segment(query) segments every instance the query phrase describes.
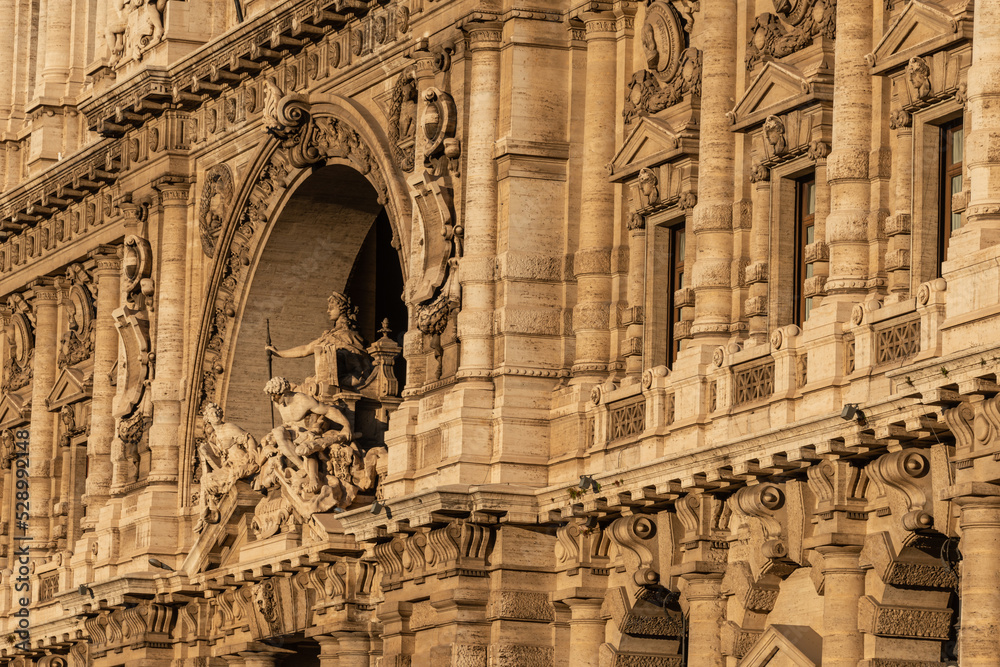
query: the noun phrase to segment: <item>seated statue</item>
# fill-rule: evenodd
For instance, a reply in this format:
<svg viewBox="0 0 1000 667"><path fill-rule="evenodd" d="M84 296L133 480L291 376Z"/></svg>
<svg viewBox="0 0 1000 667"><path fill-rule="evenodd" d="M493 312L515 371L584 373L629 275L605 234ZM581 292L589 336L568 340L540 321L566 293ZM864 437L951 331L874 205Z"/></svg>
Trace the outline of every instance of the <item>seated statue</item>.
<svg viewBox="0 0 1000 667"><path fill-rule="evenodd" d="M200 532L206 524L217 523L219 519L218 505L220 500L238 480L252 476L259 471L259 446L252 435L237 425L224 422L221 407L211 402L205 405L203 412L205 427L205 440L199 444L199 453L202 461L201 494L200 504L204 511L195 527L196 532Z"/></svg>
<svg viewBox="0 0 1000 667"><path fill-rule="evenodd" d="M315 383L317 396L329 396L339 391L352 391L362 385L371 369L371 360L356 329L356 311L347 297L336 291L329 297L328 304L329 319L334 325L314 341L285 350L279 350L268 344L265 349L269 352L283 358L297 358L315 356L315 376L302 383L308 387L311 381Z"/></svg>
<svg viewBox="0 0 1000 667"><path fill-rule="evenodd" d="M255 483L257 489L281 485L300 503L299 510L303 515L326 511L335 506L348 507L359 491L372 485L347 417L338 408L319 401L311 395L293 390L286 378L274 377L267 383L264 390L278 409L282 423L271 431L262 441L262 470Z"/></svg>

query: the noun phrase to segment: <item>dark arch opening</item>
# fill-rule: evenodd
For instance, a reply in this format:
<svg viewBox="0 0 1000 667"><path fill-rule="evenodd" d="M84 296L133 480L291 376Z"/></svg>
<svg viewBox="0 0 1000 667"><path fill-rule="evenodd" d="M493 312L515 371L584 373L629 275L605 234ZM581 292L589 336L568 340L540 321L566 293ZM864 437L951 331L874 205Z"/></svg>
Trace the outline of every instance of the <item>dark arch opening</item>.
<svg viewBox="0 0 1000 667"><path fill-rule="evenodd" d="M314 360L310 357L298 359L273 358L269 374L264 348L269 328L271 341L277 349L286 349L314 340L328 328L327 300L334 290L347 294L358 309L358 329L367 346L380 336L381 320L388 319L393 339L400 341L407 324L407 312L403 299L403 277L397 252L391 245L392 233L389 219L372 186L359 172L340 164L317 168L291 195L272 225L256 263L236 333L225 396L226 420L239 424L259 438L271 428L270 403L262 389L270 375L281 375L296 384L314 373ZM402 366L397 364L397 378L402 379Z"/></svg>

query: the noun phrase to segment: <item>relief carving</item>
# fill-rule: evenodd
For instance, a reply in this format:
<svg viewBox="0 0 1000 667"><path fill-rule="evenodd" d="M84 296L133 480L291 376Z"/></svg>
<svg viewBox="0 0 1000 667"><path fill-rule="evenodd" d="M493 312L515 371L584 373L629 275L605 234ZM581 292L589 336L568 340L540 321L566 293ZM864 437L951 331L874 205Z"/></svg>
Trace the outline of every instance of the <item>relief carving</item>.
<svg viewBox="0 0 1000 667"><path fill-rule="evenodd" d="M626 90L625 108L622 113L627 124L637 117L657 113L680 102L685 95L700 95L702 54L699 50L685 46L693 22L691 11L684 11L683 18L676 8L684 3L671 4L658 0L647 8L646 18L640 31L640 42L647 67L634 73Z"/></svg>
<svg viewBox="0 0 1000 667"><path fill-rule="evenodd" d="M33 370L34 346L34 312L22 294L16 293L8 297L9 326L7 333L7 344L8 352L4 364L3 384L0 388L6 394L23 388L31 382Z"/></svg>
<svg viewBox="0 0 1000 667"><path fill-rule="evenodd" d="M232 172L226 164L220 164L213 167L206 172L199 211L199 223L202 246L204 253L209 257L213 257L218 239L228 207L231 205L235 190Z"/></svg>
<svg viewBox="0 0 1000 667"><path fill-rule="evenodd" d="M906 70L907 77L918 99L926 99L930 94L931 90L930 73L930 69L925 60L920 57L912 57L909 61Z"/></svg>
<svg viewBox="0 0 1000 667"><path fill-rule="evenodd" d="M76 364L90 358L93 353L96 334L96 320L94 306L97 289L92 277L80 264L74 264L67 268L66 278L62 285L66 291L65 302L67 317L67 331L61 336L58 362L58 366L62 368Z"/></svg>
<svg viewBox="0 0 1000 667"><path fill-rule="evenodd" d="M771 115L766 118L763 127L764 135L768 145L770 146L772 155L780 155L787 150L787 143L785 137L785 124L779 116Z"/></svg>
<svg viewBox="0 0 1000 667"><path fill-rule="evenodd" d="M774 0L775 14L767 13L758 15L752 29L752 36L747 47L746 64L748 71L761 62L786 56L811 44L816 37L835 38L836 24L836 0Z"/></svg>
<svg viewBox="0 0 1000 667"><path fill-rule="evenodd" d="M112 7L112 17L105 29L105 39L110 53L108 67L115 67L125 55L137 62L142 60L144 53L161 41L164 33L162 16L168 0L114 0Z"/></svg>
<svg viewBox="0 0 1000 667"><path fill-rule="evenodd" d="M408 172L413 170L414 164L414 143L417 121L417 87L413 68L403 72L397 79L392 92L389 113L389 137L395 162L404 171Z"/></svg>

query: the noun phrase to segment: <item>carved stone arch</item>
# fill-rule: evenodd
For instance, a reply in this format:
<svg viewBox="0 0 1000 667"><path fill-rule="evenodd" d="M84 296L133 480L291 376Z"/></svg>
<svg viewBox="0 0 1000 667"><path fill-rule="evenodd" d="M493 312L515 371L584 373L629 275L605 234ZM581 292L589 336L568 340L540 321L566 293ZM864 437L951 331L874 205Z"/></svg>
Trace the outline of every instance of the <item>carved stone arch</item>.
<svg viewBox="0 0 1000 667"><path fill-rule="evenodd" d="M385 207L404 282L409 280L412 205L403 175L394 164L389 141L372 113L354 101L335 95L315 95L309 98L291 93L282 97L277 89L265 103L265 126L271 135L263 142L241 181L236 184L233 205L222 221L212 265L188 394L188 428L181 459L192 461L203 403L217 399L225 361L224 349L233 338L232 326L241 297L246 297L254 276L247 268L266 245L271 229L298 188L320 167L340 165L360 174L373 187L379 203ZM190 503L192 478L191 466L183 466L182 496Z"/></svg>

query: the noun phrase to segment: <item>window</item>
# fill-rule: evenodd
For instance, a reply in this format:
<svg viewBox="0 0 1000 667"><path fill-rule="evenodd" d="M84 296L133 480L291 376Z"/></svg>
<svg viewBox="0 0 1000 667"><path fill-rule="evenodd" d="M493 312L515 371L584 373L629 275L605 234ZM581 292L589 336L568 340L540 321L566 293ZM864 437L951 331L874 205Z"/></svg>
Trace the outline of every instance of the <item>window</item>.
<svg viewBox="0 0 1000 667"><path fill-rule="evenodd" d="M938 257L940 263L947 259L947 251L951 235L961 227L961 213L953 211L953 195L961 193L964 185L963 180L964 131L961 118L941 127L940 148L940 167L941 173Z"/></svg>
<svg viewBox="0 0 1000 667"><path fill-rule="evenodd" d="M668 365L672 365L680 349L680 341L674 339L676 323L682 321L685 310L683 303L676 298L676 291L686 287L684 263L686 248L684 222L669 228L669 264L670 268L668 292L670 303L667 333Z"/></svg>
<svg viewBox="0 0 1000 667"><path fill-rule="evenodd" d="M813 264L806 262L805 247L815 242L816 183L813 175L795 182L795 251L796 255L794 283L795 287L794 310L794 322L799 325L808 319L812 308L813 299L805 297L804 282L813 276Z"/></svg>

